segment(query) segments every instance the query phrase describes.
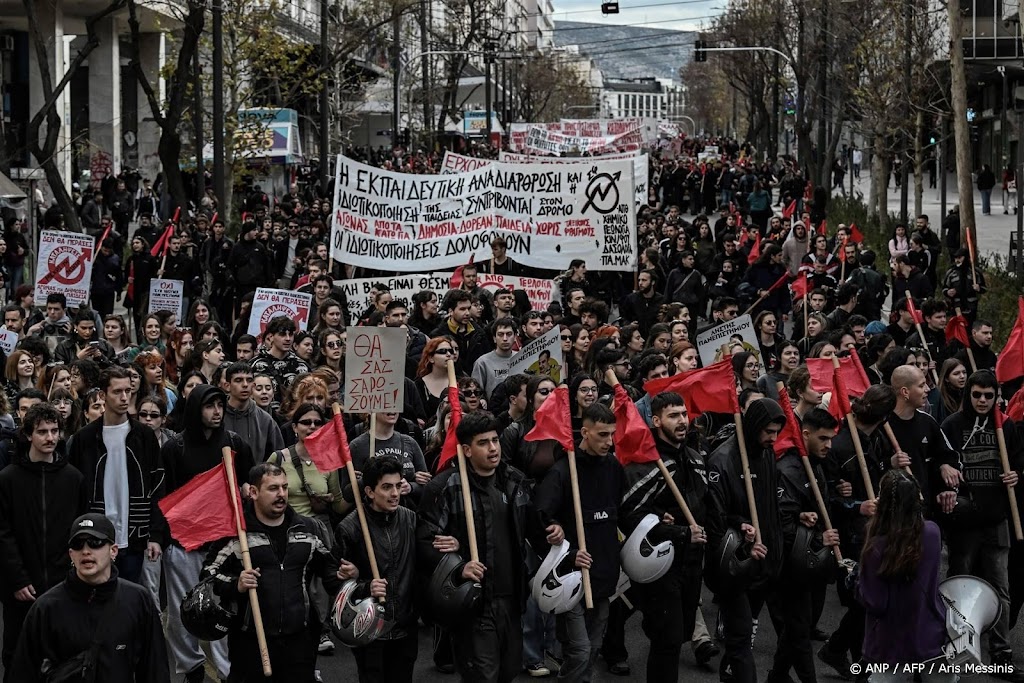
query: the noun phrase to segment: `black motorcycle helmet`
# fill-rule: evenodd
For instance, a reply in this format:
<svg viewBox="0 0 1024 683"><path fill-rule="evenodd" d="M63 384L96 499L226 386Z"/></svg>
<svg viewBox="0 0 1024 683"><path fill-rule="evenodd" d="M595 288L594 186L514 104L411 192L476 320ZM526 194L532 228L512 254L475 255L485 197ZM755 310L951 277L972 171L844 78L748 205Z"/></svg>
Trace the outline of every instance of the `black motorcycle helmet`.
<svg viewBox="0 0 1024 683"><path fill-rule="evenodd" d="M745 541L743 533L734 528L727 528L718 547L717 558L718 582L725 588L740 590L745 590L755 578L759 570L758 563L750 554L751 545Z"/></svg>
<svg viewBox="0 0 1024 683"><path fill-rule="evenodd" d="M476 615L481 605L482 588L481 584L463 579L461 573L464 563L457 553L446 553L433 572L428 589L427 600L432 618L440 625L449 627L462 623Z"/></svg>
<svg viewBox="0 0 1024 683"><path fill-rule="evenodd" d="M182 624L190 634L201 640L216 641L226 636L235 616L234 612L227 610L222 606L220 597L216 595L213 586L213 578L209 577L202 580L183 597L180 608L180 616Z"/></svg>
<svg viewBox="0 0 1024 683"><path fill-rule="evenodd" d="M830 547L823 545L814 529L797 524L794 542L790 554L788 571L793 578L802 581L811 581L823 578L830 578L837 573L837 565Z"/></svg>

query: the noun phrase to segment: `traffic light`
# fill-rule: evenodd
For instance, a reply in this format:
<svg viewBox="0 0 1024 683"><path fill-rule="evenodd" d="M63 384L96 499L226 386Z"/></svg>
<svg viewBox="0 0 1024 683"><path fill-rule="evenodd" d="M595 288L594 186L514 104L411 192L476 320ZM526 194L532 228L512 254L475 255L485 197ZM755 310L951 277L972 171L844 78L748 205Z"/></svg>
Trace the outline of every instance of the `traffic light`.
<svg viewBox="0 0 1024 683"><path fill-rule="evenodd" d="M403 128L400 133L399 141L401 145L408 148L410 146L411 138L410 132L409 128Z"/></svg>
<svg viewBox="0 0 1024 683"><path fill-rule="evenodd" d="M707 44L702 40L697 40L694 44L694 62L706 62L707 58L707 54L705 50Z"/></svg>
<svg viewBox="0 0 1024 683"><path fill-rule="evenodd" d="M601 6L601 10L603 15L618 14L619 12L619 2L603 2Z"/></svg>

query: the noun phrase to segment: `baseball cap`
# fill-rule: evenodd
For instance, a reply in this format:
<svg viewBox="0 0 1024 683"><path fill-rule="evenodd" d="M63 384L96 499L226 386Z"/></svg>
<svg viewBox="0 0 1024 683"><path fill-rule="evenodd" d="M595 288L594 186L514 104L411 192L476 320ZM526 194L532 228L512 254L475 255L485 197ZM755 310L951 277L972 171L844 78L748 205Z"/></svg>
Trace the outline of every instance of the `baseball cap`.
<svg viewBox="0 0 1024 683"><path fill-rule="evenodd" d="M97 513L88 513L77 518L72 525L69 538L69 542L79 536L86 535L113 543L115 542L115 530L113 524L105 515Z"/></svg>

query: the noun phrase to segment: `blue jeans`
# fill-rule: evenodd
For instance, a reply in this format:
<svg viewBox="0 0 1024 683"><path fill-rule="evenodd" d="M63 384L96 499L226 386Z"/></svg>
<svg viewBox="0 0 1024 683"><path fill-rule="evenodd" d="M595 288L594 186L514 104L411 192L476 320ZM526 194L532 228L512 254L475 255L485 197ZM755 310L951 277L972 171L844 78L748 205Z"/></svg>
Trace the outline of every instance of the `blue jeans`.
<svg viewBox="0 0 1024 683"><path fill-rule="evenodd" d="M526 602L526 608L522 618L523 630L523 668L545 662L545 650L552 651L555 642L554 631L554 616L540 611L531 595Z"/></svg>
<svg viewBox="0 0 1024 683"><path fill-rule="evenodd" d="M990 203L992 189L986 190L980 190L981 197L982 209L983 214L988 214L991 212L991 208Z"/></svg>
<svg viewBox="0 0 1024 683"><path fill-rule="evenodd" d="M563 662L558 673L558 680L573 683L586 683L590 681L592 668L600 650L607 624L609 612L609 600L605 598L594 600L594 609L586 610L582 600L571 611L556 616L557 636L562 646Z"/></svg>

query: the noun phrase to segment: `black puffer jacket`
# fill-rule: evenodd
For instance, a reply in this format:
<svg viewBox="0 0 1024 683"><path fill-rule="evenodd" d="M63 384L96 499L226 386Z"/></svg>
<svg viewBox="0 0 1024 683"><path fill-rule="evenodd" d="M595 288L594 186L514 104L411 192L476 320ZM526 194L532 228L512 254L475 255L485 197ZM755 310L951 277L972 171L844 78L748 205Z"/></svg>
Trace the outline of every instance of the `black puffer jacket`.
<svg viewBox="0 0 1024 683"><path fill-rule="evenodd" d="M772 423L784 425L786 418L780 406L770 399L760 399L750 404L743 418L743 428L760 527L761 540L767 549L767 556L758 565L758 571L748 588L756 588L779 577L785 555L784 533L780 500L785 494L779 482L773 449L759 447L758 436L763 429ZM744 483L737 436L733 435L710 455L708 466L708 505L707 524L709 552L717 554L726 530L732 528L739 530L742 523L751 524L751 516ZM715 583L717 567L709 563L705 571L710 583Z"/></svg>
<svg viewBox="0 0 1024 683"><path fill-rule="evenodd" d="M252 567L261 570L257 589L266 634L273 636L294 635L319 622L323 616L316 614L310 599L309 586L313 576L320 576L329 595L336 593L340 586L336 573L340 563L319 538L315 522L296 513L291 507L287 508L283 523L287 528L287 544L282 555L278 554L265 527L257 518L252 503L246 503L244 514ZM241 547L237 538L231 538L214 545L204 562L203 575L214 577L215 591L224 599L236 603L238 613L242 615L240 630L247 631L253 628L248 598L237 590L237 580L243 569Z"/></svg>
<svg viewBox="0 0 1024 683"><path fill-rule="evenodd" d="M366 518L375 553L376 560L381 578L388 580L387 597L384 606L389 621L396 625L381 639L397 639L415 633L417 616L414 593L416 577L416 514L405 507L400 507L393 513L378 512L366 505ZM359 571L357 598L369 597L369 584L373 577L357 515L350 514L338 524L335 533L337 555L355 565Z"/></svg>
<svg viewBox="0 0 1024 683"><path fill-rule="evenodd" d="M65 579L71 564L67 549L67 534L74 520L87 510L83 473L67 463L61 447L54 453L54 463L31 462L28 457L28 443L20 439L15 442L16 454L14 463L0 472L0 593L5 601L11 598L13 593L31 584L39 596Z"/></svg>

